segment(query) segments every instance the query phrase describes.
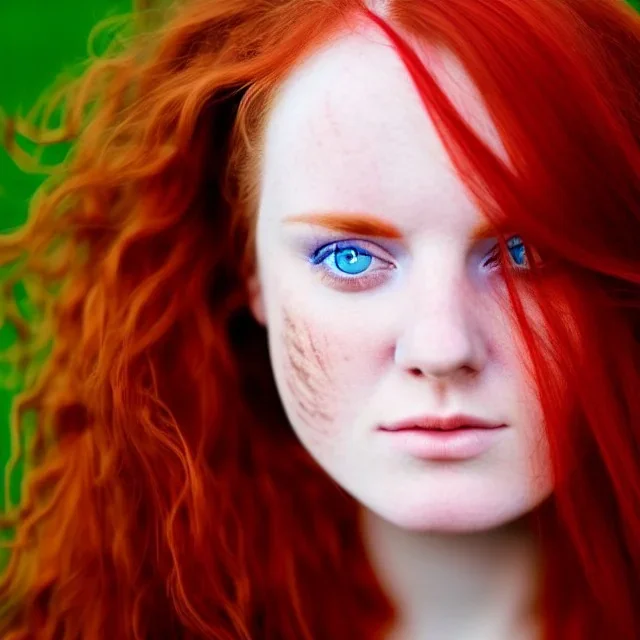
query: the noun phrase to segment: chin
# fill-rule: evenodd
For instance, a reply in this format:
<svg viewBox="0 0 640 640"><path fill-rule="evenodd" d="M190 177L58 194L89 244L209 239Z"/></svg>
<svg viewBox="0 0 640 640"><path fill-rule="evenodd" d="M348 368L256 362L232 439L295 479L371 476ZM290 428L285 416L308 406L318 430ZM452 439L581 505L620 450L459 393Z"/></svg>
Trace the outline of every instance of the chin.
<svg viewBox="0 0 640 640"><path fill-rule="evenodd" d="M419 503L403 503L398 501L393 504L380 504L368 506L377 516L399 528L414 532L447 533L456 534L486 531L503 527L521 519L529 514L543 502L548 495L541 495L536 500L520 501L509 500L500 502L496 500L435 500Z"/></svg>

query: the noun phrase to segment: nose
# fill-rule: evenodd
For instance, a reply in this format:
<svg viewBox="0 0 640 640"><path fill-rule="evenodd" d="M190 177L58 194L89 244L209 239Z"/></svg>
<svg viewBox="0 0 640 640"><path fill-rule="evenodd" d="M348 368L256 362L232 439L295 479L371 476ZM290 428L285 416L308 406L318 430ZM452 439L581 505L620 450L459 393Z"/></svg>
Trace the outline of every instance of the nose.
<svg viewBox="0 0 640 640"><path fill-rule="evenodd" d="M413 287L409 294L410 304L402 320L395 347L395 364L415 376L431 378L440 382L458 376L476 374L485 367L488 350L487 343L477 315L477 303L461 278L450 277L448 282L442 277L432 277Z"/></svg>

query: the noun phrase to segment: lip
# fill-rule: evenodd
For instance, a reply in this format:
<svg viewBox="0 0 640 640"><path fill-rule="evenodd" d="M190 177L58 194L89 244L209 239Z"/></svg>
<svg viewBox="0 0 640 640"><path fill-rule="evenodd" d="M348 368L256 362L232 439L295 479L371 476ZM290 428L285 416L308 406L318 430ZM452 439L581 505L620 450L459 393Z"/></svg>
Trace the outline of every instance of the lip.
<svg viewBox="0 0 640 640"><path fill-rule="evenodd" d="M495 446L508 426L504 424L494 423L471 416L456 415L448 417L425 416L404 420L377 428L390 445L404 453L423 460L442 461L463 460L477 457Z"/></svg>
<svg viewBox="0 0 640 640"><path fill-rule="evenodd" d="M394 423L381 425L378 430L390 432L424 430L433 431L449 431L463 429L494 429L506 426L500 423L495 423L473 416L462 414L456 414L454 415L445 417L428 415L408 418Z"/></svg>

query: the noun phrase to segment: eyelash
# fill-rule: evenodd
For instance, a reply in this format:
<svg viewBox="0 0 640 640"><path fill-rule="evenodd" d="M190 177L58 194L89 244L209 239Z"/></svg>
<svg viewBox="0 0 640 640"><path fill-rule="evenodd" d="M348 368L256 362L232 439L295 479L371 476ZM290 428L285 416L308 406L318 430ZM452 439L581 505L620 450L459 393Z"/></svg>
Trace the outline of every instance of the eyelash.
<svg viewBox="0 0 640 640"><path fill-rule="evenodd" d="M352 240L345 240L326 244L313 251L309 259L314 268L319 269L322 278L331 284L351 291L369 289L382 282L388 277L382 273L396 268L392 263L377 256L373 252L363 248L362 244L370 244L362 241ZM364 274L338 275L336 271L327 265L327 260L332 259L334 264L338 252L347 249L352 249L362 256L370 257L372 262L382 262L385 266L372 271L367 268Z"/></svg>
<svg viewBox="0 0 640 640"><path fill-rule="evenodd" d="M351 291L368 289L384 282L387 277L386 272L396 268L392 263L377 256L372 252L362 247L362 244L370 244L359 240L344 240L325 244L314 250L308 258L313 267L319 269L321 277L333 285ZM335 264L336 256L339 252L346 249L352 249L362 256L371 258L370 264L375 261L383 262L386 266L372 271L368 271L369 264L361 274L343 275L337 275ZM496 265L495 270L500 270L501 255L500 244L494 246L483 266L491 264ZM525 249L525 259L529 262L529 250L525 248L523 241L513 243L514 238L519 240L520 236L514 235L506 240L507 249L511 250L520 247ZM516 265L514 271L528 271L528 266L520 267ZM326 264L329 258L333 260L334 268Z"/></svg>

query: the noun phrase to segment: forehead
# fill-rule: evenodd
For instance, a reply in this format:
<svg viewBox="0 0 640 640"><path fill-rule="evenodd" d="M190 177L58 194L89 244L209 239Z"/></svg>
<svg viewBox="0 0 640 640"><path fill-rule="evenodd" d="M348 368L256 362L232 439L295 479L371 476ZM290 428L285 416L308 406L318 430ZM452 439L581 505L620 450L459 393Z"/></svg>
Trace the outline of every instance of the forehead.
<svg viewBox="0 0 640 640"><path fill-rule="evenodd" d="M424 205L425 200L463 200L469 205L436 130L398 54L383 34L373 27L362 27L355 31L340 35L301 64L281 86L267 122L262 177L262 214L286 215L306 209L341 208L381 212L382 208L409 215ZM499 139L474 85L454 57L433 47L420 46L416 51L463 116L483 139L502 155Z"/></svg>

